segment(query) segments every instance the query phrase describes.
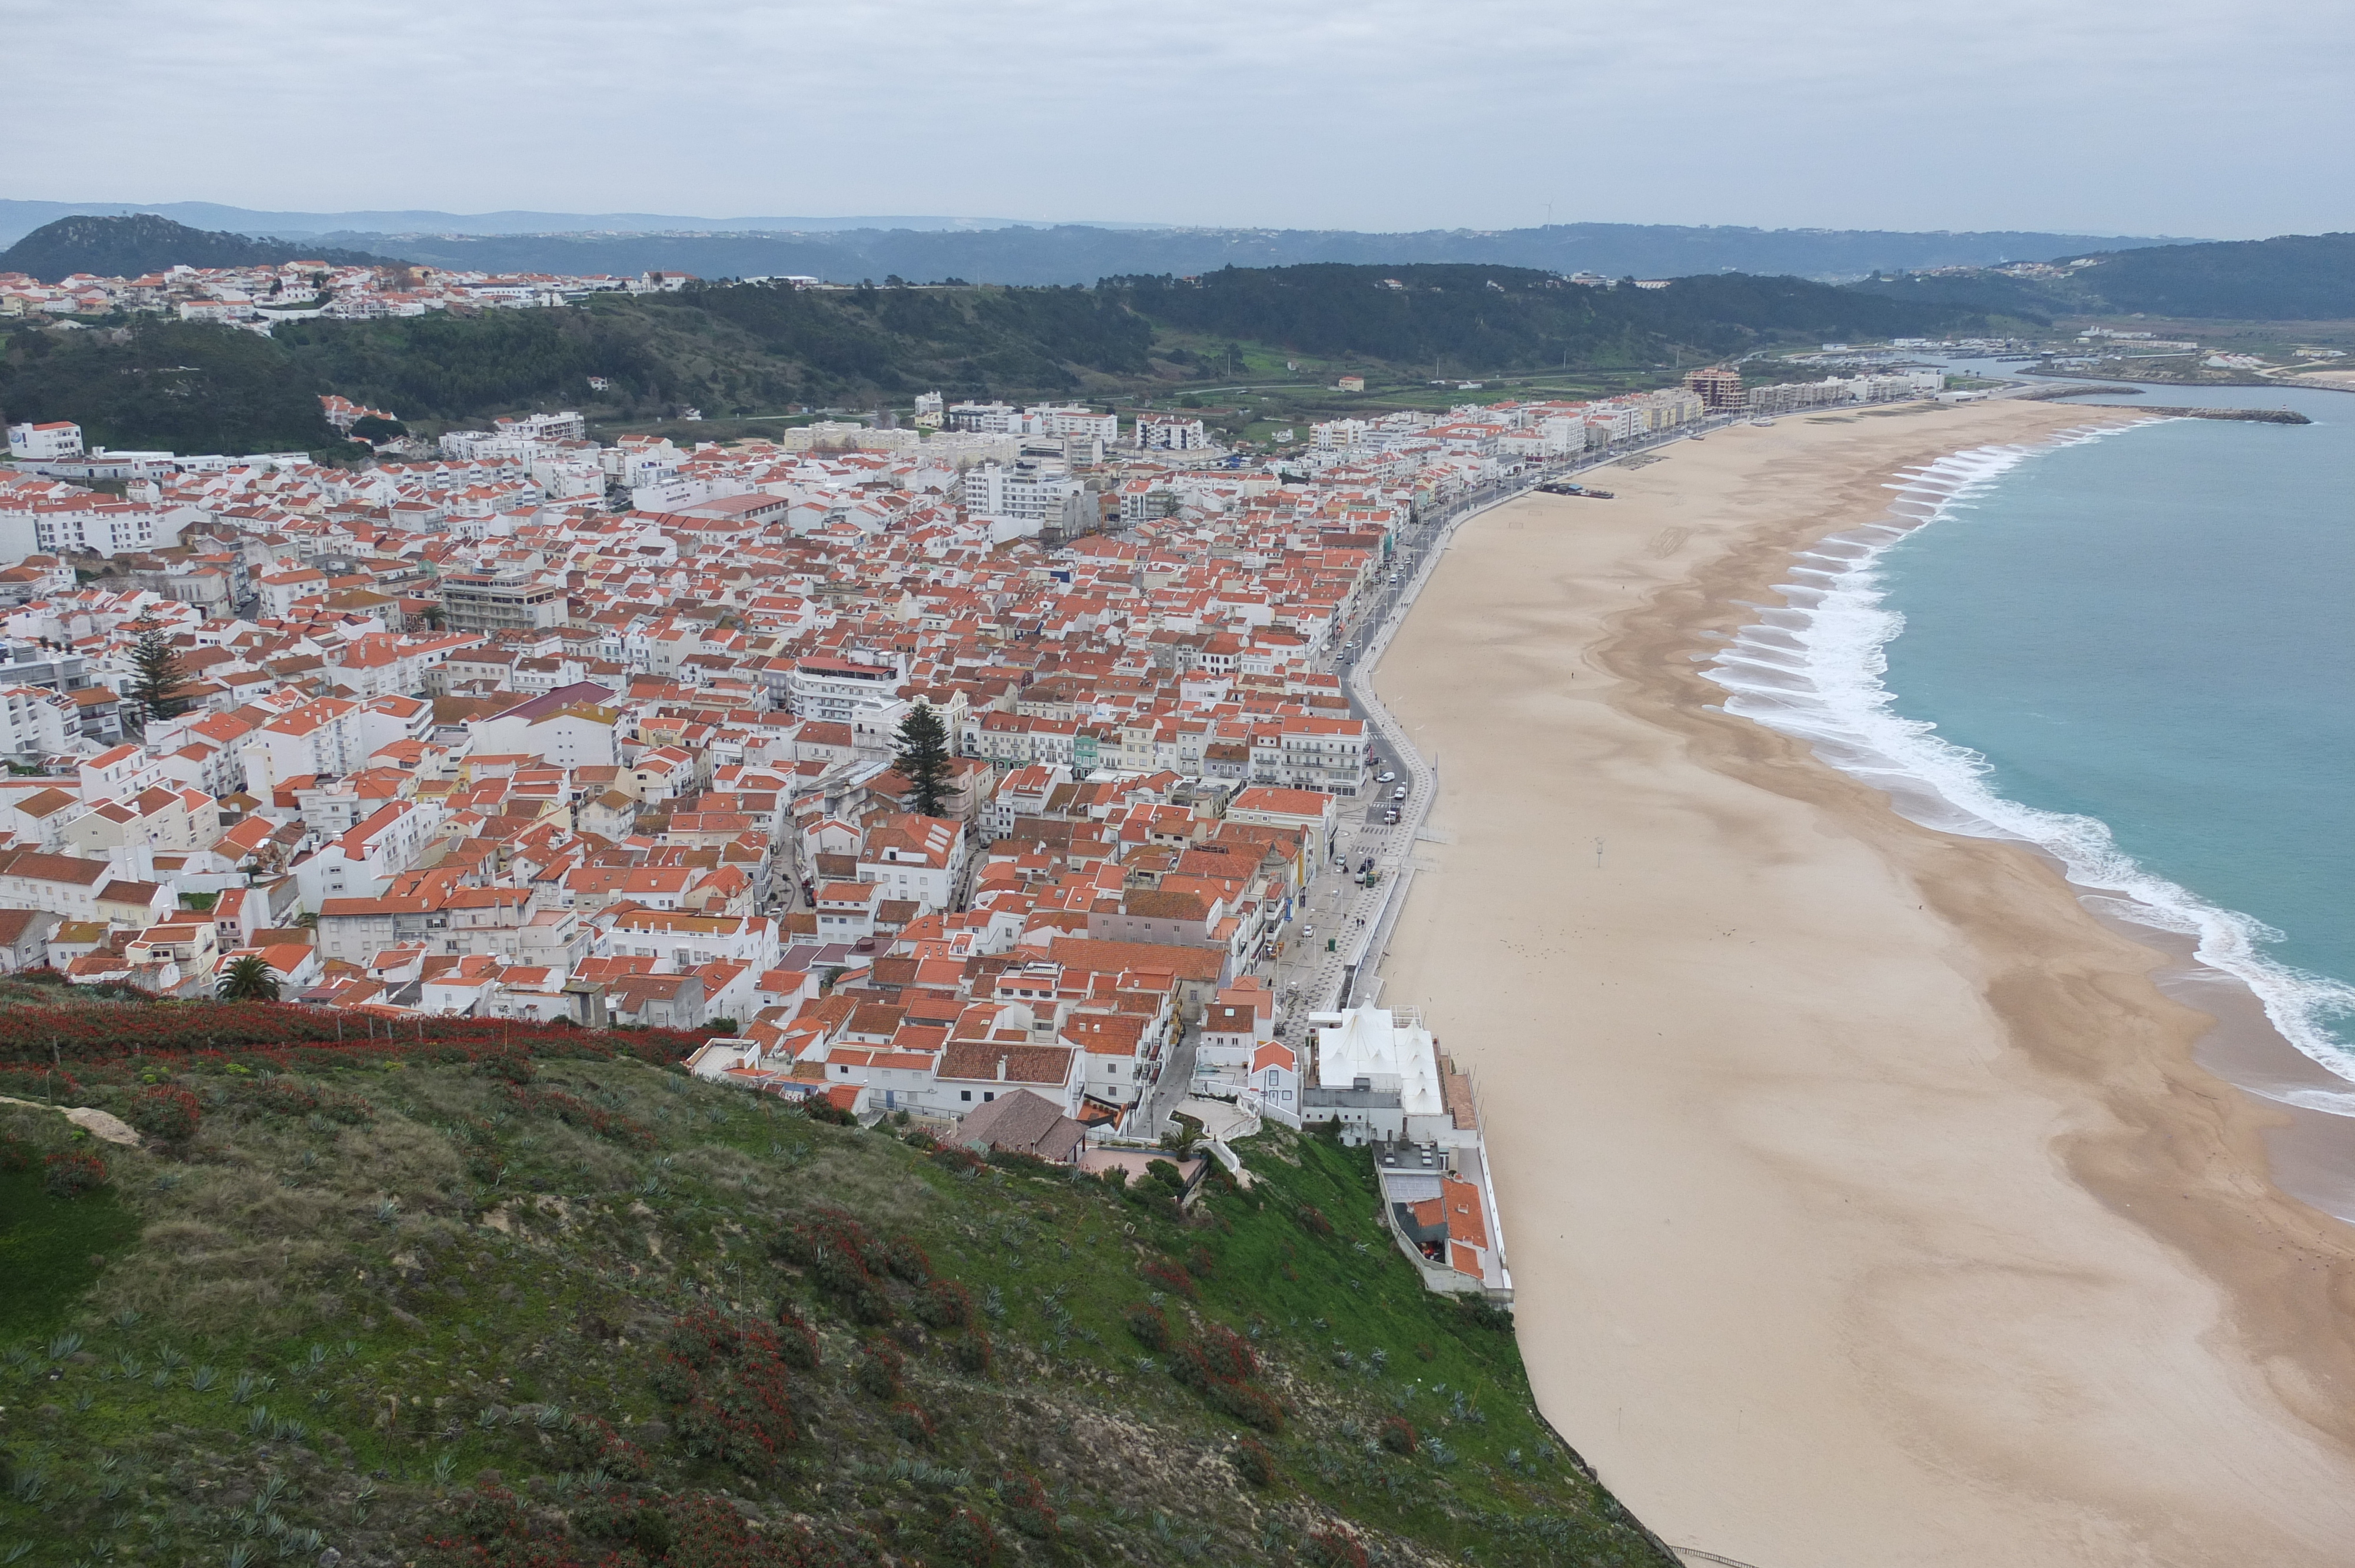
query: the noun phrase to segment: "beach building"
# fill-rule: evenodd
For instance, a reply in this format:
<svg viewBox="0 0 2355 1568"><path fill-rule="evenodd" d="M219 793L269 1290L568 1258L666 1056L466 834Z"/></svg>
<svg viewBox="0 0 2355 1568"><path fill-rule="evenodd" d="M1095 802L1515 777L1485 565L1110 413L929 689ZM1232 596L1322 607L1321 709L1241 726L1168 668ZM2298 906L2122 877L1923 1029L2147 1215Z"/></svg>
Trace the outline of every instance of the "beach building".
<svg viewBox="0 0 2355 1568"><path fill-rule="evenodd" d="M1298 1097L1304 1124L1337 1123L1344 1145L1371 1147L1381 1192L1383 1213L1401 1246L1416 1262L1429 1289L1509 1300L1512 1289L1471 1079L1454 1066L1414 1010L1363 1007L1313 1014L1314 1066Z"/></svg>

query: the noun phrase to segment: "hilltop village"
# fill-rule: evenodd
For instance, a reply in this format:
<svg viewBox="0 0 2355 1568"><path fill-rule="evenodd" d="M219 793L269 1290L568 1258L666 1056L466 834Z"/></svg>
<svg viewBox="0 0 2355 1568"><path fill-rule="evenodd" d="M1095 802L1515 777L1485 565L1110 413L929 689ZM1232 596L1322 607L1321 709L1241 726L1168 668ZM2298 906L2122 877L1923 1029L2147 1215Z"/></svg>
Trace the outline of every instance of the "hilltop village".
<svg viewBox="0 0 2355 1568"><path fill-rule="evenodd" d="M856 1116L968 1120L973 1138L1062 1160L1135 1159L1182 1114L1217 1138L1268 1118L1376 1145L1398 1235L1435 1287L1510 1295L1470 1084L1413 1013L1368 1006L1367 948L1429 776L1372 729L1347 683L1359 640L1393 611L1435 525L1468 500L1676 434L1742 399L1739 377L1697 376L1694 386L1589 403L1503 403L1328 422L1281 465L1241 469L1190 418L919 399L912 429L818 423L749 444L591 443L572 413L516 418L352 469L291 455L237 458L85 452L74 425L11 427L14 470L0 488L0 967L154 998L210 995L265 973L277 996L368 1022L432 1014L702 1030L697 1073ZM1817 401L1920 395L1902 374L1822 384ZM943 758L921 788L900 764L921 721L936 721ZM326 398L327 418L348 427L376 412Z"/></svg>

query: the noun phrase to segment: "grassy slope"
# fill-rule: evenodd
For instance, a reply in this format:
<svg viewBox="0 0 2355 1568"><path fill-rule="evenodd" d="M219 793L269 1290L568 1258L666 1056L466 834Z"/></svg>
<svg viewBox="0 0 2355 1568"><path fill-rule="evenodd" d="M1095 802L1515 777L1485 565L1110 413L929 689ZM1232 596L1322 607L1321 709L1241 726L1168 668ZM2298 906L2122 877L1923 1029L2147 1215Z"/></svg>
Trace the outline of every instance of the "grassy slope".
<svg viewBox="0 0 2355 1568"><path fill-rule="evenodd" d="M202 1132L184 1154L112 1150L112 1192L31 1211L136 1214L140 1240L114 1239L87 1296L14 1311L0 1368L0 1434L13 1473L0 1501L0 1561L210 1563L335 1546L348 1563L415 1563L427 1538L490 1528L468 1482L491 1469L524 1500L551 1563L605 1561L596 1520L654 1518L617 1563L677 1533L670 1565L803 1559L715 1556L693 1510L719 1494L782 1542L797 1516L847 1561L964 1562L951 1513L962 1506L994 1522L1001 1563L1326 1562L1337 1524L1378 1563L1659 1563L1534 1415L1513 1339L1426 1295L1380 1231L1366 1160L1317 1140L1266 1135L1243 1150L1260 1186L1212 1192L1182 1227L1158 1204L1059 1176L996 1169L963 1173L885 1133L826 1127L777 1106L625 1060L543 1060L525 1096L471 1065L307 1053L292 1095L264 1061L191 1063L177 1075L208 1107ZM817 1371L793 1375L802 1439L775 1466L731 1467L687 1453L653 1378L670 1324L695 1308L765 1322L783 1302L806 1314L823 1344ZM929 1445L911 1444L847 1374L870 1328L770 1245L792 1219L829 1205L916 1242L982 1308L975 1329L915 1330L898 1284L908 1396L938 1425ZM1231 1461L1246 1429L1177 1383L1124 1326L1128 1308L1153 1296L1137 1269L1200 1247L1199 1300L1157 1297L1178 1324L1229 1324L1262 1358L1254 1383L1289 1405L1269 1489L1247 1485ZM587 1480L586 1417L603 1418L645 1452L643 1481ZM51 1112L0 1106L0 1135L61 1149L72 1129ZM602 1135L527 1106L552 1088L628 1118ZM1004 1476L1038 1476L1060 1520L1050 1537L1017 1501ZM129 1066L96 1072L81 1101L129 1109ZM1410 1457L1371 1441L1386 1416L1411 1420L1423 1439ZM996 1341L994 1373L962 1372L956 1349L984 1332ZM27 1212L24 1190L0 1189L12 1220Z"/></svg>

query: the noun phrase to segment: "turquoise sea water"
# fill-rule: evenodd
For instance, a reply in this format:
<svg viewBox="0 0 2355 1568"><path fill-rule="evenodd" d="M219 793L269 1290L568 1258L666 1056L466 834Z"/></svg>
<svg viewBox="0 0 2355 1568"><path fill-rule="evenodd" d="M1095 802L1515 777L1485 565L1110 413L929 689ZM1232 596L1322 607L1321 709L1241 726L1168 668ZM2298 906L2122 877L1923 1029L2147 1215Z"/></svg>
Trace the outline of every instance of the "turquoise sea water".
<svg viewBox="0 0 2355 1568"><path fill-rule="evenodd" d="M2295 406L2318 422L2305 427L2174 419L2036 450L1982 449L1929 466L1893 496L1892 527L1859 530L1803 556L1791 575L1790 603L1740 636L1713 669L1732 710L1808 738L1827 759L1884 786L1907 815L1958 832L2023 838L2050 852L2107 912L2191 938L2207 963L2251 986L2281 1034L2338 1077L2355 1081L2355 394L2254 389L2194 394L2152 388L2143 402ZM2355 1094L2305 1092L2295 1103L2355 1115Z"/></svg>

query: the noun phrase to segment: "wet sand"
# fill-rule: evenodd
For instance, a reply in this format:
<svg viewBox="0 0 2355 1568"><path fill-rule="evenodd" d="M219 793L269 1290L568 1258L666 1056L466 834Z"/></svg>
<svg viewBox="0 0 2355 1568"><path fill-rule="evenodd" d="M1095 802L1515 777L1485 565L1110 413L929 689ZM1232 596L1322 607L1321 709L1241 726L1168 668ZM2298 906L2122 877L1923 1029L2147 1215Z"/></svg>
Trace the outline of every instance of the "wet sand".
<svg viewBox="0 0 2355 1568"><path fill-rule="evenodd" d="M1770 600L1793 548L1883 514L1893 473L1956 450L2134 417L2133 410L2002 403L1724 430L1642 469L1601 471L1612 503L1533 496L1466 524L1382 662L1377 687L1440 768L1435 829L1390 949L1384 1001L1421 1004L1446 1046L1478 1074L1530 1370L1544 1411L1665 1540L1761 1568L2355 1563L2355 1231L2279 1192L2267 1173L2265 1135L2286 1118L2207 1075L2193 1054L2211 1021L2152 982L2164 956L2090 916L2054 871L2023 847L1931 832L1785 737L1721 713L1696 659Z"/></svg>

